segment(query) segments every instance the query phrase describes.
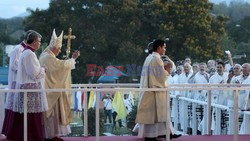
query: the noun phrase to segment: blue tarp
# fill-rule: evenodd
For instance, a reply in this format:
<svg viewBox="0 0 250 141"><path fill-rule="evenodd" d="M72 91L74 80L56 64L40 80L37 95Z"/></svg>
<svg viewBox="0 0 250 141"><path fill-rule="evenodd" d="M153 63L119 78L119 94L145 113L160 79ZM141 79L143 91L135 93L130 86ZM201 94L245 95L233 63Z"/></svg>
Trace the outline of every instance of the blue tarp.
<svg viewBox="0 0 250 141"><path fill-rule="evenodd" d="M0 67L0 84L7 85L8 83L8 67Z"/></svg>
<svg viewBox="0 0 250 141"><path fill-rule="evenodd" d="M115 83L116 80L120 78L119 77L123 76L127 76L127 75L123 73L123 72L112 66L110 66L106 67L106 69L105 74L104 74L98 78L97 82L100 83Z"/></svg>

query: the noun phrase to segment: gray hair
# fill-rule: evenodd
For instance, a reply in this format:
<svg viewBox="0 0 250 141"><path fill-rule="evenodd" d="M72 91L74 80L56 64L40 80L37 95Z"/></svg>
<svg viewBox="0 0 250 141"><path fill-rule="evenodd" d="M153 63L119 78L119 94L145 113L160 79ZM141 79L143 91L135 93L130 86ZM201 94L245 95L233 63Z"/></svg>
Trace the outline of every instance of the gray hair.
<svg viewBox="0 0 250 141"><path fill-rule="evenodd" d="M233 68L237 67L241 68L239 69L242 70L242 66L239 64L235 64Z"/></svg>
<svg viewBox="0 0 250 141"><path fill-rule="evenodd" d="M27 43L29 44L33 43L36 39L41 38L42 38L42 35L35 31L30 32L27 36Z"/></svg>

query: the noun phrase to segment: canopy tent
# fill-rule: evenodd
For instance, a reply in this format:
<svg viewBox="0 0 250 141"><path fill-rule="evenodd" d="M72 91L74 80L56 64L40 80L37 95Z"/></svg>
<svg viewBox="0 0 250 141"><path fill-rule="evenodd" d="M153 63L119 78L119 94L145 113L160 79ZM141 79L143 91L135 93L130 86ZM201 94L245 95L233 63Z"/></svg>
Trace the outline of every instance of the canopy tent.
<svg viewBox="0 0 250 141"><path fill-rule="evenodd" d="M125 74L120 70L119 70L116 68L112 66L109 66L105 68L105 73L100 76L97 81L99 83L115 83L117 79L118 81L119 77L124 76L128 76Z"/></svg>

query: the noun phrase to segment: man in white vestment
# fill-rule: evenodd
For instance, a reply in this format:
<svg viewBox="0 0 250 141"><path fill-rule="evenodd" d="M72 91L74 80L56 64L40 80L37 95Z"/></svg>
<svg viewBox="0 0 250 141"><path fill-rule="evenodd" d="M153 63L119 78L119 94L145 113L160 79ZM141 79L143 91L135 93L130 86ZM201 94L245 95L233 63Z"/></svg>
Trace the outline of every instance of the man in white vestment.
<svg viewBox="0 0 250 141"><path fill-rule="evenodd" d="M216 68L217 66L217 71L214 75L210 77L209 82L211 84L226 84L228 79L228 73L223 70L225 70L225 66L224 62L218 62ZM220 104L223 105L227 105L227 102L225 98L226 98L225 95L225 91L221 90L212 90L211 93L212 99L212 103Z"/></svg>
<svg viewBox="0 0 250 141"><path fill-rule="evenodd" d="M194 84L207 84L209 81L209 75L206 71L207 69L207 65L204 63L200 63L200 67L199 65L200 70L194 77ZM205 101L206 97L206 95L207 91L205 90L199 90L195 92L194 97L195 100L200 100Z"/></svg>
<svg viewBox="0 0 250 141"><path fill-rule="evenodd" d="M164 58L164 55L162 56L161 57L164 63L164 69L170 74L171 74L173 70L174 62L169 58ZM175 132L174 128L170 119L170 116L166 117L169 118L170 130L171 135L170 133L170 139L173 138L177 138L181 136L181 134L175 134ZM165 83L166 85L167 87L169 83L169 82L168 78L172 76L170 75L169 75ZM177 107L178 107L178 106L178 102L174 103L176 104L177 104L177 106L175 105L173 105L174 104L172 101L172 107L171 105L172 109L173 107L173 106ZM179 115L176 115L176 119L178 116ZM173 110L173 109L171 111L171 115Z"/></svg>
<svg viewBox="0 0 250 141"><path fill-rule="evenodd" d="M212 75L214 75L216 71L216 61L214 60L208 60L207 65L207 71L209 75L209 79Z"/></svg>
<svg viewBox="0 0 250 141"><path fill-rule="evenodd" d="M191 69L191 65L189 63L185 63L183 67L184 67L184 73L180 74L178 78L178 84L188 84L188 81L189 79L192 75ZM189 97L190 99L189 93L188 95L188 91L180 91L181 94L179 94L185 97Z"/></svg>
<svg viewBox="0 0 250 141"><path fill-rule="evenodd" d="M235 64L233 68L233 72L229 71L229 73L227 83L233 84L237 84L241 83L239 81L239 77L242 73L242 66L239 64ZM234 104L234 99L233 90L229 91L228 92L228 103L227 105L232 108Z"/></svg>
<svg viewBox="0 0 250 141"><path fill-rule="evenodd" d="M227 83L236 83L234 81L238 79L234 79L238 76L241 75L242 67L240 64L235 64L233 68L232 67L230 71L229 69L229 74L228 78Z"/></svg>
<svg viewBox="0 0 250 141"><path fill-rule="evenodd" d="M13 49L9 54L9 63L8 80L8 89L15 89L16 84L17 68L19 60L19 58L25 47L26 47L27 38L28 34L34 30L30 30L28 31L27 31L24 37L24 40ZM6 135L6 136L9 135L13 134L9 131L14 131L10 128L14 128L13 121L14 120L13 115L13 102L14 94L15 93L11 92L6 95L5 110L5 116L3 128L2 133Z"/></svg>
<svg viewBox="0 0 250 141"><path fill-rule="evenodd" d="M40 47L42 35L34 31L29 33L27 39L27 44L24 50L21 54L19 60L17 69L16 84L16 89L43 89L42 83L44 80L46 68L40 66L40 64L35 53ZM27 119L28 141L43 141L44 139L42 119L42 113L48 110L48 106L45 92L27 92ZM14 122L15 130L11 136L7 137L12 140L24 140L23 134L24 128L23 116L24 110L24 92L14 93L13 109L14 113Z"/></svg>
<svg viewBox="0 0 250 141"><path fill-rule="evenodd" d="M186 124L185 128L186 126L187 127L188 126L188 122L189 118L187 118L188 116L188 105L190 105L189 103L183 104L182 102L184 101L179 101L180 111L180 117L181 129L183 129L184 128L184 124ZM192 76L191 67L190 63L189 62L185 62L187 63L184 63L183 68L184 66L184 73L180 74L178 78L178 84L188 84L188 81L191 76ZM181 96L191 98L191 97L188 90L183 90L185 91L179 91Z"/></svg>
<svg viewBox="0 0 250 141"><path fill-rule="evenodd" d="M56 57L61 51L63 31L58 38L54 29L52 35L49 45L42 53L39 58L41 65L47 67L47 70L45 78L45 85L44 83L46 89L51 89L62 88L67 89L71 88L71 70L75 68L75 61L79 55L79 51L74 52L71 59L64 60L60 60ZM49 109L44 116L45 126L45 133L46 139L55 140L63 140L58 136L70 134L70 131L69 125L72 120L70 109L71 105L71 92L49 92L46 94L48 101L48 105Z"/></svg>
<svg viewBox="0 0 250 141"><path fill-rule="evenodd" d="M246 89L247 90L240 90L239 93L239 109L243 110L243 111L247 110L248 112L250 109L250 96L249 98L250 91ZM242 75L241 75L235 78L238 79L234 82L245 85L249 85L250 83L250 74L249 76L250 70L250 64L248 63L244 63L242 66ZM250 130L249 123L250 123L249 119L250 119L249 115L244 115L243 117L243 121L240 128L240 134L250 134ZM245 87L250 87L248 86L242 86Z"/></svg>
<svg viewBox="0 0 250 141"><path fill-rule="evenodd" d="M207 70L207 66L206 63L200 63L199 67L200 69L200 71L195 74L194 79L194 84L208 84L209 78L209 74L205 71ZM194 96L193 96L195 100L205 101L207 97L206 98L207 90L200 89L202 90L195 90L194 92ZM205 128L202 128L201 117L201 109L200 112L197 112L198 120L198 126L199 124L198 130L202 131L202 134L206 133L205 132ZM196 107L200 109L203 108L205 108L200 105L199 105ZM195 108L194 105L193 107Z"/></svg>
<svg viewBox="0 0 250 141"><path fill-rule="evenodd" d="M209 82L211 84L226 84L228 79L228 74L229 73L225 72L225 66L224 62L220 61L218 62L217 63L217 71L214 75L210 77ZM227 92L223 90L211 90L211 97L212 103L223 105L227 105L227 95L226 97ZM217 120L218 118L220 122L221 114L221 109L217 108L213 108L212 119L212 123L211 130L217 130L213 133L218 134L221 129L221 125L218 130L218 128L216 128L215 118L214 115L215 115Z"/></svg>
<svg viewBox="0 0 250 141"><path fill-rule="evenodd" d="M145 92L141 92L139 99L137 114L136 118L136 122L139 123L139 132L138 136L140 137L144 137L146 141L156 141L157 139L156 138L160 136L164 136L166 133L166 122L167 118L166 113L166 92L160 91L143 91ZM168 75L169 75L167 71L165 71L163 62L160 55L163 55L165 52L166 45L164 41L160 40L155 40L153 43L153 52L151 56L147 57L144 63L141 75L140 88L165 88L165 82Z"/></svg>

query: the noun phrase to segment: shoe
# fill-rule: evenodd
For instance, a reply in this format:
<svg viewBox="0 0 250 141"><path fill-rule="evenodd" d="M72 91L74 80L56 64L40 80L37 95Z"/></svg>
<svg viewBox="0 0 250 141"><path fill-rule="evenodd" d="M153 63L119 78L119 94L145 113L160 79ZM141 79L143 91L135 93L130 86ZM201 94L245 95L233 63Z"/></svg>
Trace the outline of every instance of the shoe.
<svg viewBox="0 0 250 141"><path fill-rule="evenodd" d="M170 139L174 138L178 138L183 135L181 134L170 134Z"/></svg>
<svg viewBox="0 0 250 141"><path fill-rule="evenodd" d="M45 141L65 141L63 139L58 137L55 137L51 139L45 139Z"/></svg>
<svg viewBox="0 0 250 141"><path fill-rule="evenodd" d="M170 134L170 139L175 138L177 138L183 135L180 134ZM166 138L166 135L160 135L162 136L158 136L158 138Z"/></svg>
<svg viewBox="0 0 250 141"><path fill-rule="evenodd" d="M145 137L144 140L147 141L161 141L156 138L151 138Z"/></svg>

